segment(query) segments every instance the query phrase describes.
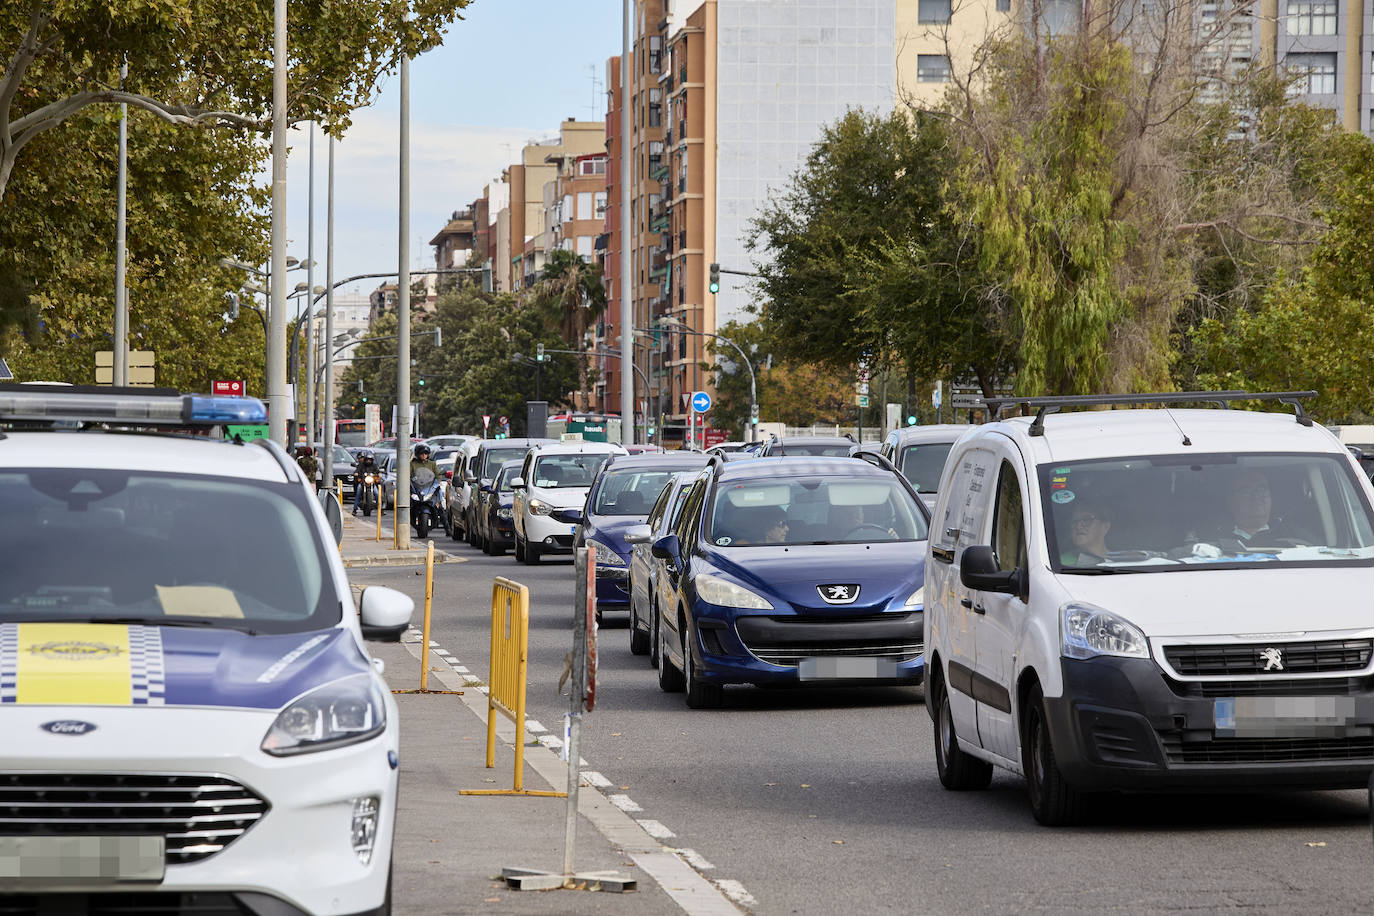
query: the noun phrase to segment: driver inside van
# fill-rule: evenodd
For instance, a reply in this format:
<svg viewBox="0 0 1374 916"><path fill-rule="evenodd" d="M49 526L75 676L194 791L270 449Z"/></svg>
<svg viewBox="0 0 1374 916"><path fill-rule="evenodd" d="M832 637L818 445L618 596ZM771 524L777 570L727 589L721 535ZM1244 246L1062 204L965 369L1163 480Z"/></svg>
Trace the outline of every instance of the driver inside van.
<svg viewBox="0 0 1374 916"><path fill-rule="evenodd" d="M1092 566L1106 562L1109 550L1104 539L1111 528L1112 521L1110 510L1104 505L1095 505L1080 500L1073 503L1068 518L1068 532L1072 548L1061 556L1061 563L1066 566Z"/></svg>

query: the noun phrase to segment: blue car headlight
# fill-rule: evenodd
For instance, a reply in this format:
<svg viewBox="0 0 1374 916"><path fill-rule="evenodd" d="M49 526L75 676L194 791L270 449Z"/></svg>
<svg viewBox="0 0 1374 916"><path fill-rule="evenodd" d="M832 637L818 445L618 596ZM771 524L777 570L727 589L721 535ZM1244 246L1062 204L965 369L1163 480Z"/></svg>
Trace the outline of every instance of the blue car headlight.
<svg viewBox="0 0 1374 916"><path fill-rule="evenodd" d="M924 585L912 593L904 603L904 608L923 608L923 601Z"/></svg>
<svg viewBox="0 0 1374 916"><path fill-rule="evenodd" d="M709 574L700 574L695 580L697 594L704 602L723 607L769 610L774 609L774 605L758 594L742 586L720 577Z"/></svg>
<svg viewBox="0 0 1374 916"><path fill-rule="evenodd" d="M605 544L595 539L588 538L585 545L594 552L594 558L596 565L606 567L622 567L626 565L622 557L614 550Z"/></svg>

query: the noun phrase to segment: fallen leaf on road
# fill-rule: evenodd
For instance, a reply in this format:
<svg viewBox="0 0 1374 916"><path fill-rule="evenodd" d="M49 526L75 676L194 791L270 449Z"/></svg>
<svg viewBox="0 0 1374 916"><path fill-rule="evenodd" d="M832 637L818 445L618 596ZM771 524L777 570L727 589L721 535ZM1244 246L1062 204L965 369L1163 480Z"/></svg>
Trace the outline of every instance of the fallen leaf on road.
<svg viewBox="0 0 1374 916"><path fill-rule="evenodd" d="M801 788L811 788L810 784L801 784Z"/></svg>
<svg viewBox="0 0 1374 916"><path fill-rule="evenodd" d="M1310 848L1315 847L1325 847L1327 844L1323 840L1318 842L1309 842L1305 845Z"/></svg>
<svg viewBox="0 0 1374 916"><path fill-rule="evenodd" d="M484 898L484 902L492 903L496 903L500 902L501 898L499 897L492 897L488 898Z"/></svg>
<svg viewBox="0 0 1374 916"><path fill-rule="evenodd" d="M845 845L845 841L843 840L834 840L831 842L835 845Z"/></svg>
<svg viewBox="0 0 1374 916"><path fill-rule="evenodd" d="M630 787L628 785L624 785L619 787L622 791L628 791Z"/></svg>
<svg viewBox="0 0 1374 916"><path fill-rule="evenodd" d="M621 737L623 733L618 732L616 733L611 733L611 736L616 737Z"/></svg>
<svg viewBox="0 0 1374 916"><path fill-rule="evenodd" d="M772 787L776 786L776 783L770 782L763 784L767 787Z"/></svg>

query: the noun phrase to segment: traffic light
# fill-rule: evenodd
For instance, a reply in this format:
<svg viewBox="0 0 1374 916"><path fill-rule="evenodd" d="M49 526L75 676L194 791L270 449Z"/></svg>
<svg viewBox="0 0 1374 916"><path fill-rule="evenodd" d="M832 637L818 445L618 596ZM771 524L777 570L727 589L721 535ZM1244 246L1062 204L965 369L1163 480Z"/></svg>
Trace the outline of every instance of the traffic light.
<svg viewBox="0 0 1374 916"><path fill-rule="evenodd" d="M713 294L719 293L720 288L720 267L719 263L712 262L709 268L709 291Z"/></svg>
<svg viewBox="0 0 1374 916"><path fill-rule="evenodd" d="M538 343L536 349L536 362L543 362L545 358L545 345L542 343Z"/></svg>
<svg viewBox="0 0 1374 916"><path fill-rule="evenodd" d="M424 377L421 375L418 379L418 386L424 387L426 383Z"/></svg>

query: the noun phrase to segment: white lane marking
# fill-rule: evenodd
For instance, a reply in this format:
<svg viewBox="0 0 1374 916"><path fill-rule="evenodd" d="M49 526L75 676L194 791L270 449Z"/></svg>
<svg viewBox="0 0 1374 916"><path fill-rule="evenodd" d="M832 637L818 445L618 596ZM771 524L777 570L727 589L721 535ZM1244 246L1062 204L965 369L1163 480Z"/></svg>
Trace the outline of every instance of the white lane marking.
<svg viewBox="0 0 1374 916"><path fill-rule="evenodd" d="M466 683L471 684L477 684L481 679L473 675L468 674L462 676Z"/></svg>
<svg viewBox="0 0 1374 916"><path fill-rule="evenodd" d="M454 670L461 674L466 674L470 673L469 669L462 665L457 663L456 658L453 664Z"/></svg>
<svg viewBox="0 0 1374 916"><path fill-rule="evenodd" d="M619 809L628 813L639 812L643 810L642 807L635 802L626 794L612 794L607 796L608 800Z"/></svg>
<svg viewBox="0 0 1374 916"><path fill-rule="evenodd" d="M553 750L559 750L563 743L561 739L552 735L545 734L538 737L538 742L542 745Z"/></svg>
<svg viewBox="0 0 1374 916"><path fill-rule="evenodd" d="M698 868L711 869L712 865L690 850L677 850L663 844L595 788L589 787L580 799L579 812L609 841L627 855L689 916L740 916L740 908L717 886L692 867L687 857L691 856ZM526 761L551 788L562 790L566 784L567 766L555 748L546 756L536 750L526 755ZM484 726L487 721L489 687L480 684L462 695L461 701ZM515 739L513 724L503 718L498 723L498 735L508 747ZM466 685L458 682L458 675L440 669L436 674L441 682L453 690ZM409 642L408 649L416 659L420 656L420 639ZM755 900L736 882L731 882L749 901ZM586 769L582 774L594 773L603 780L601 774ZM579 759L579 766L588 766L586 759Z"/></svg>
<svg viewBox="0 0 1374 916"><path fill-rule="evenodd" d="M581 774L582 778L590 785L599 788L608 788L612 787L613 783L597 771L585 770Z"/></svg>
<svg viewBox="0 0 1374 916"><path fill-rule="evenodd" d="M530 732L544 732L548 730L537 720L526 719L526 730Z"/></svg>
<svg viewBox="0 0 1374 916"><path fill-rule="evenodd" d="M728 897L738 904L745 907L757 907L757 901L744 887L741 882L727 879L718 879L715 883Z"/></svg>
<svg viewBox="0 0 1374 916"><path fill-rule="evenodd" d="M659 821L650 819L636 819L636 821L649 835L659 839L667 839L676 836L673 832Z"/></svg>
<svg viewBox="0 0 1374 916"><path fill-rule="evenodd" d="M680 848L675 850L686 862L699 871L711 870L716 867L693 849L687 848Z"/></svg>

